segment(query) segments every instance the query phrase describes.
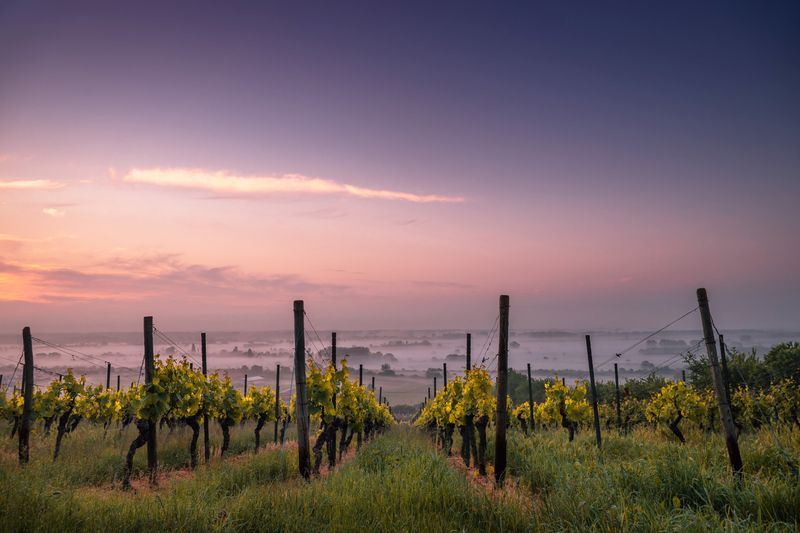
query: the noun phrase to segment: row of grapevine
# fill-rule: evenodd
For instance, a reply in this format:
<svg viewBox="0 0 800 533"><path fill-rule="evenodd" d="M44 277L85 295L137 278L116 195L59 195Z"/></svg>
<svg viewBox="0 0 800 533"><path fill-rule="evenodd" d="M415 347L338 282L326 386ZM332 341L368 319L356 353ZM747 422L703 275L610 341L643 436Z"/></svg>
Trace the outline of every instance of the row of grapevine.
<svg viewBox="0 0 800 533"><path fill-rule="evenodd" d="M465 377L457 376L449 382L446 388L423 406L415 421L415 425L431 432L438 443L449 456L452 452L453 436L457 427L462 438L461 456L468 467L473 456L481 474L485 474L486 426L495 422L496 402L491 381L485 369L478 368L466 372ZM681 443L686 442L680 425L685 421L703 430L715 430L718 423L718 412L713 390L698 390L681 381L667 384L648 399L641 400L629 396L622 399L620 413L623 429L628 430L638 424L649 422L654 427L661 425L670 431ZM534 402L532 422L530 405L528 400L514 407L508 397L509 420L526 434L537 427L542 430L560 427L567 430L569 441L573 440L577 429L590 427L593 421L591 404L587 398L587 382L577 381L574 386L569 386L557 378L545 384L546 399L542 402ZM772 384L767 390L757 390L740 387L732 393L732 406L737 426L742 430L768 424L779 424L800 427L800 387L790 377ZM617 413L614 403L603 402L599 404L601 418L608 429L616 425ZM473 422L478 431L477 444L472 434Z"/></svg>
<svg viewBox="0 0 800 533"><path fill-rule="evenodd" d="M434 434L438 443L446 450L447 454L451 454L454 432L457 427L462 438L461 455L468 467L472 459L482 475L486 475L486 431L489 424L494 423L496 414L496 399L493 394L493 385L487 371L483 368L475 368L466 372L464 377L457 376L446 386L444 390L423 406L415 421L415 426L427 429ZM478 434L477 442L475 436L476 429ZM511 405L510 398L507 405Z"/></svg>
<svg viewBox="0 0 800 533"><path fill-rule="evenodd" d="M620 406L621 429L627 431L638 424L648 422L654 425L664 425L681 443L686 441L680 426L684 420L700 429L715 430L718 419L716 399L711 389L698 390L684 382L678 381L667 384L648 399L637 399L629 396L622 399ZM800 427L800 388L791 377L774 383L767 389L761 390L739 387L732 393L731 404L738 430L755 429L763 425L776 424ZM587 399L587 384L579 381L572 387L567 386L557 379L545 384L546 398L545 402L534 402L534 422L530 420L530 407L527 401L513 409L513 420L526 433L537 425L542 429L561 426L569 431L569 440L573 440L575 429L592 425L591 405ZM616 407L612 402L599 403L600 415L607 429L616 426Z"/></svg>
<svg viewBox="0 0 800 533"><path fill-rule="evenodd" d="M336 441L337 433L341 434L338 450L339 459L348 449L355 434L364 435L368 440L375 434L381 432L393 423L394 419L387 405L379 402L373 391L355 381L350 381L348 364L344 359L338 369L332 365L321 366L312 360L308 360L306 381L310 420L320 425L313 449L315 459L314 470L318 474L322 458L322 449L326 447L330 467L335 466L337 445ZM293 413L296 399L293 398L291 408Z"/></svg>
<svg viewBox="0 0 800 533"><path fill-rule="evenodd" d="M190 456L192 468L198 464L197 442L201 425L206 418L217 421L223 433L221 456L227 451L230 440L230 428L245 420L255 421L255 450L260 447L260 432L266 422L275 421L277 412L284 432L294 410L294 397L288 406L269 386L249 388L247 395L234 388L230 378L216 373L206 376L194 369L187 359L154 357L155 370L151 383L132 385L129 389L117 391L100 386L87 386L85 376L77 377L70 371L60 380L55 380L42 390L34 390L31 420L40 422L45 433L49 433L55 423L57 430L54 459L57 459L63 437L76 429L82 421L107 427L116 422L124 427L132 423L138 428L138 435L131 444L126 459L124 484L128 487L135 451L147 442L151 424L185 425L191 428ZM387 406L379 405L373 394L364 387L349 381L349 371L344 361L339 370L319 368L313 361L309 361L309 403L312 421L321 424L321 434L330 434L329 427L342 427L343 442L349 445L353 432L365 432L367 437L393 423ZM0 394L0 415L12 424L12 437L20 425L24 400L21 391L8 398ZM334 393L337 399L335 408L332 402ZM349 438L344 438L349 427Z"/></svg>

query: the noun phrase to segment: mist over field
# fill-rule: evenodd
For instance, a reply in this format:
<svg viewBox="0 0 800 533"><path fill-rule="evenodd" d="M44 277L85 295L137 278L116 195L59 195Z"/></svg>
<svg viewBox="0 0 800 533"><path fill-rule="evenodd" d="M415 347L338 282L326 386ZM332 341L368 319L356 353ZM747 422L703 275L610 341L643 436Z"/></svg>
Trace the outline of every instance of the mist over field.
<svg viewBox="0 0 800 533"><path fill-rule="evenodd" d="M614 355L641 341L652 332L634 331L592 332L512 330L510 334L509 366L523 373L531 363L533 378L551 378L557 374L570 380L589 379L584 333L591 333L597 379L601 381L613 379L613 363L618 363L622 378L646 376L652 372L672 378L680 376L680 370L686 368L682 355L691 350L697 353L702 335L699 330L675 330L659 334L639 344L619 358ZM374 376L391 404L417 403L436 374L442 380L442 365L446 363L449 376L464 375L466 349L465 332L452 330L375 330L337 332L339 361L347 359L352 378L356 378L359 364L363 365L367 382ZM131 333L41 333L42 340L61 345L64 349L34 343L36 367L58 372L70 367L75 373L86 374L90 383L106 383L106 362L112 363L112 386L119 374L123 387L141 379L142 334ZM236 386L242 388L246 373L250 385L274 385L276 365L282 366L281 382L283 394L288 398L292 380L294 341L291 331L269 332L207 332L207 357L209 370L230 374ZM731 349L763 355L775 344L800 338L800 331L731 330L726 333L726 342ZM163 356L186 357L200 367L200 333L166 332L166 339L155 336L155 351ZM496 333L489 339L487 330L472 333L472 365L485 366L493 375L496 367L497 340ZM0 370L8 384L21 352L18 335L0 334ZM309 332L306 346L308 354L319 363L330 359L330 331ZM35 378L47 384L53 376L37 370ZM22 373L17 372L15 382L19 382Z"/></svg>

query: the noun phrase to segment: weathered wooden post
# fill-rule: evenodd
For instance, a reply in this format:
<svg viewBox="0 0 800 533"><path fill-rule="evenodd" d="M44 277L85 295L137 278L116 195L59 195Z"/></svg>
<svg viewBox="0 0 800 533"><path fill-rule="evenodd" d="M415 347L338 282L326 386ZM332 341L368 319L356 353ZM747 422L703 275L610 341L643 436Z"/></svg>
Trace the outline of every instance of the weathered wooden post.
<svg viewBox="0 0 800 533"><path fill-rule="evenodd" d="M110 389L111 377L111 363L107 361L106 389Z"/></svg>
<svg viewBox="0 0 800 533"><path fill-rule="evenodd" d="M447 367L446 363L443 363L443 390L446 390L447 386Z"/></svg>
<svg viewBox="0 0 800 533"><path fill-rule="evenodd" d="M730 377L728 369L726 350L726 346L724 342L724 336L721 334L719 334L719 339L720 353L722 369L722 374L724 385L725 391L729 406L731 402Z"/></svg>
<svg viewBox="0 0 800 533"><path fill-rule="evenodd" d="M378 403L379 405L383 403L382 388L382 386L379 387Z"/></svg>
<svg viewBox="0 0 800 533"><path fill-rule="evenodd" d="M29 441L31 422L31 413L33 405L33 399L34 379L33 375L34 365L32 342L32 338L30 328L26 326L23 330L23 340L24 362L22 379L23 381L23 404L22 417L19 429L19 438L18 453L19 463L23 465L29 462Z"/></svg>
<svg viewBox="0 0 800 533"><path fill-rule="evenodd" d="M621 412L621 407L620 394L619 383L618 364L614 362L615 388L616 415L617 423L617 428L620 429L622 425Z"/></svg>
<svg viewBox="0 0 800 533"><path fill-rule="evenodd" d="M534 410L534 406L532 390L531 363L527 363L528 390L530 415L530 421L531 431L533 432L535 428Z"/></svg>
<svg viewBox="0 0 800 533"><path fill-rule="evenodd" d="M741 475L743 468L743 464L739 448L731 411L725 392L724 385L717 356L716 345L707 293L705 288L697 288L697 295L707 353L709 361L722 424L726 437L726 444L731 465L735 474Z"/></svg>
<svg viewBox="0 0 800 533"><path fill-rule="evenodd" d="M204 459L205 463L208 463L210 459L210 446L208 413L204 412L204 419L203 427L204 437ZM201 335L201 368L204 378L207 379L208 370L207 365L207 351L206 334L204 331ZM205 411L206 406L204 406L204 411Z"/></svg>
<svg viewBox="0 0 800 533"><path fill-rule="evenodd" d="M374 374L371 378L371 390L374 394L375 390L375 378Z"/></svg>
<svg viewBox="0 0 800 533"><path fill-rule="evenodd" d="M506 407L508 390L508 343L510 298L506 295L501 295L499 303L500 310L499 325L499 343L497 373L497 391L495 437L495 478L496 484L500 485L504 482L507 460L507 446L506 437L507 411Z"/></svg>
<svg viewBox="0 0 800 533"><path fill-rule="evenodd" d="M146 316L143 321L145 370L145 385L149 389L155 373L153 342L153 320L152 316ZM149 425L147 446L148 466L150 479L150 483L154 486L157 482L157 420L149 420Z"/></svg>
<svg viewBox="0 0 800 533"><path fill-rule="evenodd" d="M434 375L433 380L433 393L434 399L437 395L437 376Z"/></svg>
<svg viewBox="0 0 800 533"><path fill-rule="evenodd" d="M363 387L363 364L359 364L359 387ZM357 449L360 449L362 442L362 431L358 431L357 434Z"/></svg>
<svg viewBox="0 0 800 533"><path fill-rule="evenodd" d="M331 364L335 372L337 369L337 336L336 332L331 332ZM337 401L336 391L334 391L332 402L335 409L336 406L336 399Z"/></svg>
<svg viewBox="0 0 800 533"><path fill-rule="evenodd" d="M0 388L2 388L3 378L3 374L0 374Z"/></svg>
<svg viewBox="0 0 800 533"><path fill-rule="evenodd" d="M281 416L280 403L280 364L277 364L276 373L276 379L275 396L276 400L275 407L274 439L274 443L278 443L278 429L279 421Z"/></svg>
<svg viewBox="0 0 800 533"><path fill-rule="evenodd" d="M428 387L427 396L427 400L430 400L431 396L431 389L432 388Z"/></svg>
<svg viewBox="0 0 800 533"><path fill-rule="evenodd" d="M298 437L298 449L299 471L304 479L310 478L309 428L308 405L306 391L305 337L304 330L304 302L300 300L295 300L294 307L295 353L294 358L296 385L296 414Z"/></svg>
<svg viewBox="0 0 800 533"><path fill-rule="evenodd" d="M590 335L586 335L585 337L587 352L592 398L592 403L594 423L596 435L596 441L598 449L600 449L602 444L598 405L598 401L594 375L594 371L592 357L592 352Z"/></svg>
<svg viewBox="0 0 800 533"><path fill-rule="evenodd" d="M686 373L685 369L682 369L681 374L682 372L682 380L685 384L686 380Z"/></svg>
<svg viewBox="0 0 800 533"><path fill-rule="evenodd" d="M466 333L466 362L465 369L468 373L471 369L471 333Z"/></svg>
<svg viewBox="0 0 800 533"><path fill-rule="evenodd" d="M119 392L121 387L121 377L119 373L117 376L117 382L116 391Z"/></svg>
<svg viewBox="0 0 800 533"><path fill-rule="evenodd" d="M337 451L337 439L336 437L340 420L335 416L331 424L330 432L331 436L327 442L327 447L329 459L329 466L335 466ZM336 332L331 332L331 363L334 371L337 371L337 336ZM335 410L337 403L336 388L334 391L332 398L332 404Z"/></svg>
<svg viewBox="0 0 800 533"><path fill-rule="evenodd" d="M248 375L246 374L245 373L244 378L243 395L245 396L247 395L248 381Z"/></svg>

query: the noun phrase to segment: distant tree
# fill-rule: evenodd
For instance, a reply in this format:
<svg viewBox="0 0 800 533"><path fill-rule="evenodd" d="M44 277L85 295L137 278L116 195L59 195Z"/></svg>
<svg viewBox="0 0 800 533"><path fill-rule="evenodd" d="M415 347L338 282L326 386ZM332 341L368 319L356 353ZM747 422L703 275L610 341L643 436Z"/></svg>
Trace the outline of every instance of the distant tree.
<svg viewBox="0 0 800 533"><path fill-rule="evenodd" d="M381 371L380 369L379 375L386 376L395 376L396 372L391 368L390 364L384 362L381 366Z"/></svg>
<svg viewBox="0 0 800 533"><path fill-rule="evenodd" d="M443 374L443 372L441 368L428 368L426 371L425 377L428 379L433 379L433 377L442 378Z"/></svg>
<svg viewBox="0 0 800 533"><path fill-rule="evenodd" d="M773 346L771 350L764 356L764 363L773 380L777 381L786 378L792 378L795 382L800 383L800 343L796 342L787 342Z"/></svg>

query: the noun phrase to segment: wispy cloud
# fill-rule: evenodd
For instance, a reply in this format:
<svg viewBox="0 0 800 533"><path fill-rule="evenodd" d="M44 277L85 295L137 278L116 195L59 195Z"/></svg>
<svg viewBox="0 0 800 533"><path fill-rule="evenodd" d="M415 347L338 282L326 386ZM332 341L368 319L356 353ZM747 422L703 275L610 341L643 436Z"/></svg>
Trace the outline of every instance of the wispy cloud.
<svg viewBox="0 0 800 533"><path fill-rule="evenodd" d="M424 280L420 281L412 281L411 283L418 286L427 288L450 289L458 290L463 289L471 289L475 287L472 285L458 282L444 281L433 281Z"/></svg>
<svg viewBox="0 0 800 533"><path fill-rule="evenodd" d="M47 179L36 179L34 180L0 180L0 189L27 190L52 189L62 188L66 185L63 183Z"/></svg>
<svg viewBox="0 0 800 533"><path fill-rule="evenodd" d="M48 216L53 217L62 217L66 214L65 210L52 207L47 208L43 208L42 213Z"/></svg>
<svg viewBox="0 0 800 533"><path fill-rule="evenodd" d="M443 203L464 202L463 196L429 194L425 194L361 187L326 179L295 174L286 174L278 176L241 176L222 171L212 171L201 169L179 168L158 168L140 169L134 168L123 177L123 181L130 183L137 183L168 187L211 191L218 194L254 194L258 195L279 194L299 194L328 195L334 194L374 199L396 200L420 203Z"/></svg>
<svg viewBox="0 0 800 533"><path fill-rule="evenodd" d="M195 264L183 264L174 253L114 259L79 268L72 268L6 261L0 261L0 301L23 301L35 303L58 303L101 300L136 301L167 297L172 299L193 300L201 297L209 301L231 303L269 301L277 296L286 297L312 292L316 294L331 292L338 294L349 289L347 285L313 282L293 274L246 274L231 266L213 267Z"/></svg>

